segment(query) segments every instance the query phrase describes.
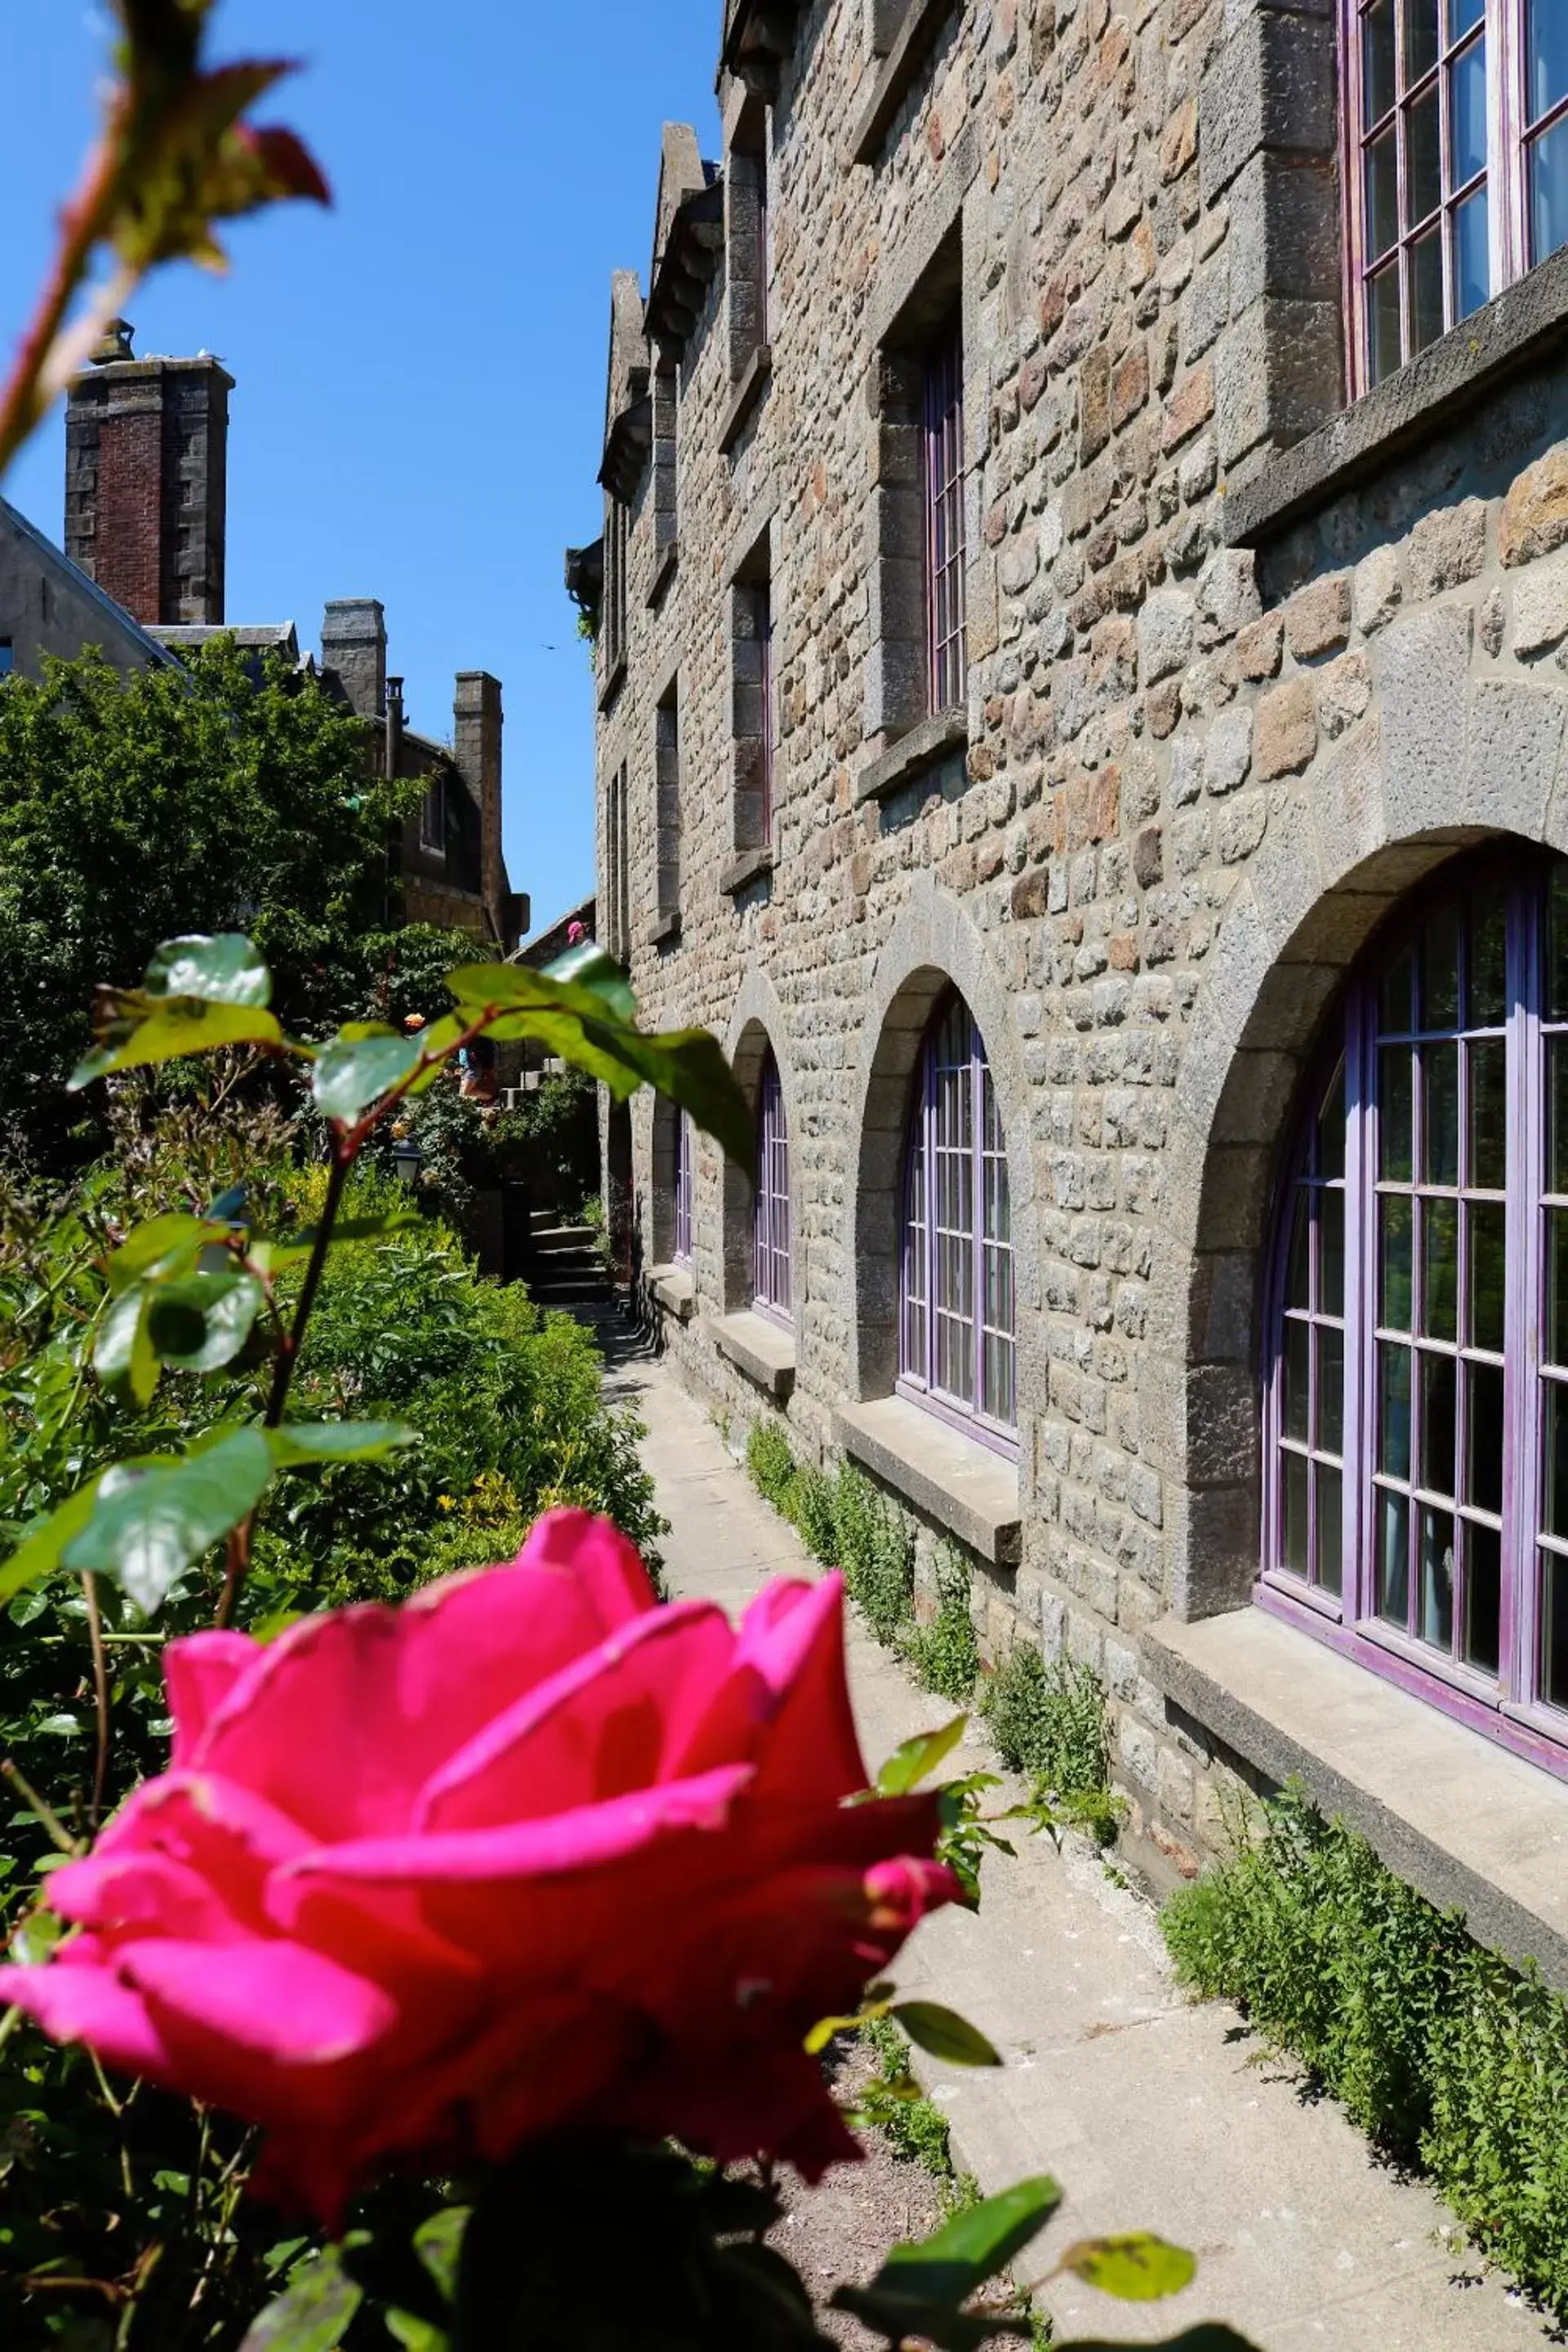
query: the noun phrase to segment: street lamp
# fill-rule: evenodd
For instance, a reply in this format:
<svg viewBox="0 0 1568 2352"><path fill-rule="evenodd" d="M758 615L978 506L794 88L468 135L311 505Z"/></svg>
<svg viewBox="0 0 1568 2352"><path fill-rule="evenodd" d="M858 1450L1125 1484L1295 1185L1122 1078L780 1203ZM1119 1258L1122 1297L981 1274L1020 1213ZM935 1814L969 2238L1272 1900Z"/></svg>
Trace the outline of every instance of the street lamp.
<svg viewBox="0 0 1568 2352"><path fill-rule="evenodd" d="M395 1141L393 1156L395 1177L400 1183L411 1186L418 1182L424 1165L425 1156L418 1143L411 1136Z"/></svg>

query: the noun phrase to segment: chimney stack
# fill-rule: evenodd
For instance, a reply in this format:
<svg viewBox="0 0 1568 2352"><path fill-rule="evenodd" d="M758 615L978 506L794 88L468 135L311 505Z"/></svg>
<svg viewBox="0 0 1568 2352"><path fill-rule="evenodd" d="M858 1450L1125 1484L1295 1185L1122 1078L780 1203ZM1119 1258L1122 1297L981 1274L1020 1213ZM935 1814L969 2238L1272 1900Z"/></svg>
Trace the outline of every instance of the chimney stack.
<svg viewBox="0 0 1568 2352"><path fill-rule="evenodd" d="M481 861L483 902L497 940L505 948L510 944L510 910L507 905L502 835L502 698L500 680L483 671L458 674L456 681L454 743L454 760L481 811Z"/></svg>
<svg viewBox="0 0 1568 2352"><path fill-rule="evenodd" d="M322 629L322 669L335 682L351 709L363 719L380 722L386 718L386 673L387 642L384 605L374 599L339 599L327 603Z"/></svg>
<svg viewBox="0 0 1568 2352"><path fill-rule="evenodd" d="M404 735L405 727L405 682L402 677L388 677L385 689L385 774L388 780L395 780L400 773Z"/></svg>
<svg viewBox="0 0 1568 2352"><path fill-rule="evenodd" d="M186 624L222 625L225 615L228 398L234 381L209 353L191 359L135 358L131 325L117 319L69 393L67 421L66 548L71 559L146 627Z"/></svg>

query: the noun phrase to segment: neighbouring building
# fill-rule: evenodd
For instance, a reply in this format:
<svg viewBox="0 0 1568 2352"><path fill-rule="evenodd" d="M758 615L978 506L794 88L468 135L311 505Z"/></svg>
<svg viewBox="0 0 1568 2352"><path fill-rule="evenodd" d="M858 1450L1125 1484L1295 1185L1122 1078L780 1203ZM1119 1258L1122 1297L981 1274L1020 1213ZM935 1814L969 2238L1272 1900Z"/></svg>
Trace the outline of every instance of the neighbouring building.
<svg viewBox="0 0 1568 2352"><path fill-rule="evenodd" d="M321 681L365 722L368 759L383 775L425 782L424 800L405 824L399 848L405 910L409 920L466 929L509 955L528 926L528 898L511 889L503 850L503 717L500 682L482 671L458 675L451 744L437 743L405 725L403 678L389 676L384 607L374 599L335 600L325 608L321 664L301 656L295 624L237 625L226 618L226 479L231 377L210 353L188 359L135 355L132 326L118 320L69 393L66 431L66 553L63 557L9 509L0 505L0 666L37 677L43 652L72 658L96 644L119 668L170 658L226 635L256 664L273 654Z"/></svg>
<svg viewBox="0 0 1568 2352"><path fill-rule="evenodd" d="M1301 1777L1489 1938L1568 1978L1568 11L1542 0L730 0L721 26L720 154L666 130L649 278L614 281L600 544L570 559L573 585L597 610L598 914L651 1023L708 1023L726 1041L756 1114L755 1166L738 1169L651 1097L607 1119L607 1169L627 1190L672 1361L717 1410L781 1415L803 1454L854 1458L913 1515L928 1603L942 1543L965 1555L987 1654L1019 1637L1094 1664L1110 1692L1130 1852L1155 1876L1191 1873L1219 1840L1226 1784Z"/></svg>

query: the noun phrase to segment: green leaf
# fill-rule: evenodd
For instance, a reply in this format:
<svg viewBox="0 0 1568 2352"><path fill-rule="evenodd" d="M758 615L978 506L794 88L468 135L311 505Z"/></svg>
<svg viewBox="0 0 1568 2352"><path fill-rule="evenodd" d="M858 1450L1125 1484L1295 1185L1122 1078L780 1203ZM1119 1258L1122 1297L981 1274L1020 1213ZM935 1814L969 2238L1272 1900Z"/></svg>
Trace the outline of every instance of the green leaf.
<svg viewBox="0 0 1568 2352"><path fill-rule="evenodd" d="M830 2015L817 2021L805 2037L803 2046L807 2055L819 2055L838 2033L859 2030L866 2024L887 2015L891 2008L890 2002L885 2000L866 2004L855 2015Z"/></svg>
<svg viewBox="0 0 1568 2352"><path fill-rule="evenodd" d="M178 1577L252 1513L273 1475L273 1457L266 1432L248 1427L234 1431L205 1451L176 1461L122 1465L106 1477L89 1523L64 1550L64 1564L74 1570L90 1570L114 1574L143 1614L153 1615Z"/></svg>
<svg viewBox="0 0 1568 2352"><path fill-rule="evenodd" d="M629 1022L636 1018L636 999L627 976L608 952L594 941L585 941L543 967L544 977L555 982L588 988L600 996L618 1018Z"/></svg>
<svg viewBox="0 0 1568 2352"><path fill-rule="evenodd" d="M999 2067L1004 2063L996 2050L979 2031L952 2011L937 2004L917 2000L894 2004L891 2013L913 2042L930 2054L951 2064L981 2067Z"/></svg>
<svg viewBox="0 0 1568 2352"><path fill-rule="evenodd" d="M425 1051L422 1037L389 1034L353 1039L340 1036L321 1053L313 1076L313 1091L318 1108L329 1118L351 1123L411 1076Z"/></svg>
<svg viewBox="0 0 1568 2352"><path fill-rule="evenodd" d="M1163 2339L1145 2347L1145 2352L1258 2352L1258 2347L1224 2323L1204 2322L1173 2338ZM1127 2352L1127 2346L1104 2339L1073 2339L1072 2343L1053 2344L1052 2352Z"/></svg>
<svg viewBox="0 0 1568 2352"><path fill-rule="evenodd" d="M93 1365L98 1377L108 1387L122 1381L137 1405L145 1407L156 1391L160 1373L158 1356L147 1330L149 1312L153 1294L148 1284L138 1282L116 1300L100 1326L93 1348Z"/></svg>
<svg viewBox="0 0 1568 2352"><path fill-rule="evenodd" d="M245 1347L266 1300L262 1286L253 1276L237 1274L198 1274L161 1286L153 1294L147 1318L148 1337L159 1358L181 1370L206 1374L229 1365Z"/></svg>
<svg viewBox="0 0 1568 2352"><path fill-rule="evenodd" d="M968 1716L961 1714L938 1730L920 1735L902 1744L886 1761L879 1773L876 1785L878 1793L887 1797L901 1796L912 1790L960 1744L967 1728Z"/></svg>
<svg viewBox="0 0 1568 2352"><path fill-rule="evenodd" d="M98 1078L132 1067L152 1066L237 1044L279 1046L284 1042L280 1024L269 1012L243 1005L210 1004L194 998L171 998L165 1003L142 998L116 999L119 1010L108 1024L106 1039L79 1064L68 1083L70 1091L79 1091Z"/></svg>
<svg viewBox="0 0 1568 2352"><path fill-rule="evenodd" d="M395 2308L388 2308L384 2314L385 2327L394 2340L407 2352L452 2352L453 2339L447 2331L415 2315Z"/></svg>
<svg viewBox="0 0 1568 2352"><path fill-rule="evenodd" d="M392 1423L327 1423L291 1424L266 1433L266 1442L279 1468L379 1460L416 1442L417 1433L406 1425Z"/></svg>
<svg viewBox="0 0 1568 2352"><path fill-rule="evenodd" d="M187 1214L167 1214L152 1220L134 1230L110 1258L108 1270L109 1287L118 1295L133 1281L183 1272L194 1266L201 1250L210 1243L221 1243L234 1231L231 1225Z"/></svg>
<svg viewBox="0 0 1568 2352"><path fill-rule="evenodd" d="M258 2317L244 2340L240 2352L336 2352L363 2302L363 2290L345 2274L338 2250L330 2247L296 2278L286 2293Z"/></svg>
<svg viewBox="0 0 1568 2352"><path fill-rule="evenodd" d="M473 2213L469 2206L450 2206L435 2214L415 2232L415 2250L447 2303L455 2299L464 2236Z"/></svg>
<svg viewBox="0 0 1568 2352"><path fill-rule="evenodd" d="M1062 2189L1047 2176L1030 2178L952 2217L926 2240L894 2246L868 2290L855 2290L856 2303L847 2306L863 2314L870 2302L897 2319L899 2331L930 2333L921 2315L942 2310L955 2311L978 2289L1005 2268L1039 2231L1061 2200Z"/></svg>
<svg viewBox="0 0 1568 2352"><path fill-rule="evenodd" d="M68 1546L93 1517L104 1473L100 1473L64 1503L26 1539L0 1568L0 1605L55 1571L60 1565Z"/></svg>
<svg viewBox="0 0 1568 2352"><path fill-rule="evenodd" d="M1074 2273L1084 2283L1121 2300L1155 2301L1183 2292L1195 2277L1198 2264L1193 2253L1150 2233L1128 2233L1079 2242L1061 2254L1058 2270Z"/></svg>
<svg viewBox="0 0 1568 2352"><path fill-rule="evenodd" d="M207 1003L265 1008L271 1003L272 982L269 969L249 939L234 934L213 937L191 936L161 945L147 967L144 984L147 994L153 997L197 999Z"/></svg>
<svg viewBox="0 0 1568 2352"><path fill-rule="evenodd" d="M425 1227L425 1221L416 1209L393 1210L382 1214L354 1219L339 1219L331 1234L331 1246L393 1238L402 1234ZM254 1255L260 1263L260 1252L265 1251L267 1266L274 1273L308 1262L315 1250L317 1229L310 1228L287 1243L258 1244Z"/></svg>

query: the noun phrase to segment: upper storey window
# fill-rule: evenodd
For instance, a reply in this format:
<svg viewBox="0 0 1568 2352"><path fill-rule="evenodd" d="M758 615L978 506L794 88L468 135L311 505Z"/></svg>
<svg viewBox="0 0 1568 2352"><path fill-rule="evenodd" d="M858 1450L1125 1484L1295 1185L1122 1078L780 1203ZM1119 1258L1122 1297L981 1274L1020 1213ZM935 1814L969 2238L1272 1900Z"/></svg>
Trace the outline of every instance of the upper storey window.
<svg viewBox="0 0 1568 2352"><path fill-rule="evenodd" d="M1352 389L1360 393L1387 376L1568 239L1568 10L1562 0L1346 0L1348 116L1354 128L1356 169L1352 176Z"/></svg>
<svg viewBox="0 0 1568 2352"><path fill-rule="evenodd" d="M618 498L612 496L605 553L605 654L606 672L613 675L626 657L627 622L627 577L629 510Z"/></svg>
<svg viewBox="0 0 1568 2352"><path fill-rule="evenodd" d="M926 362L925 466L927 600L931 710L937 712L963 705L966 692L965 633L965 540L963 458L963 343L957 320L931 348Z"/></svg>

